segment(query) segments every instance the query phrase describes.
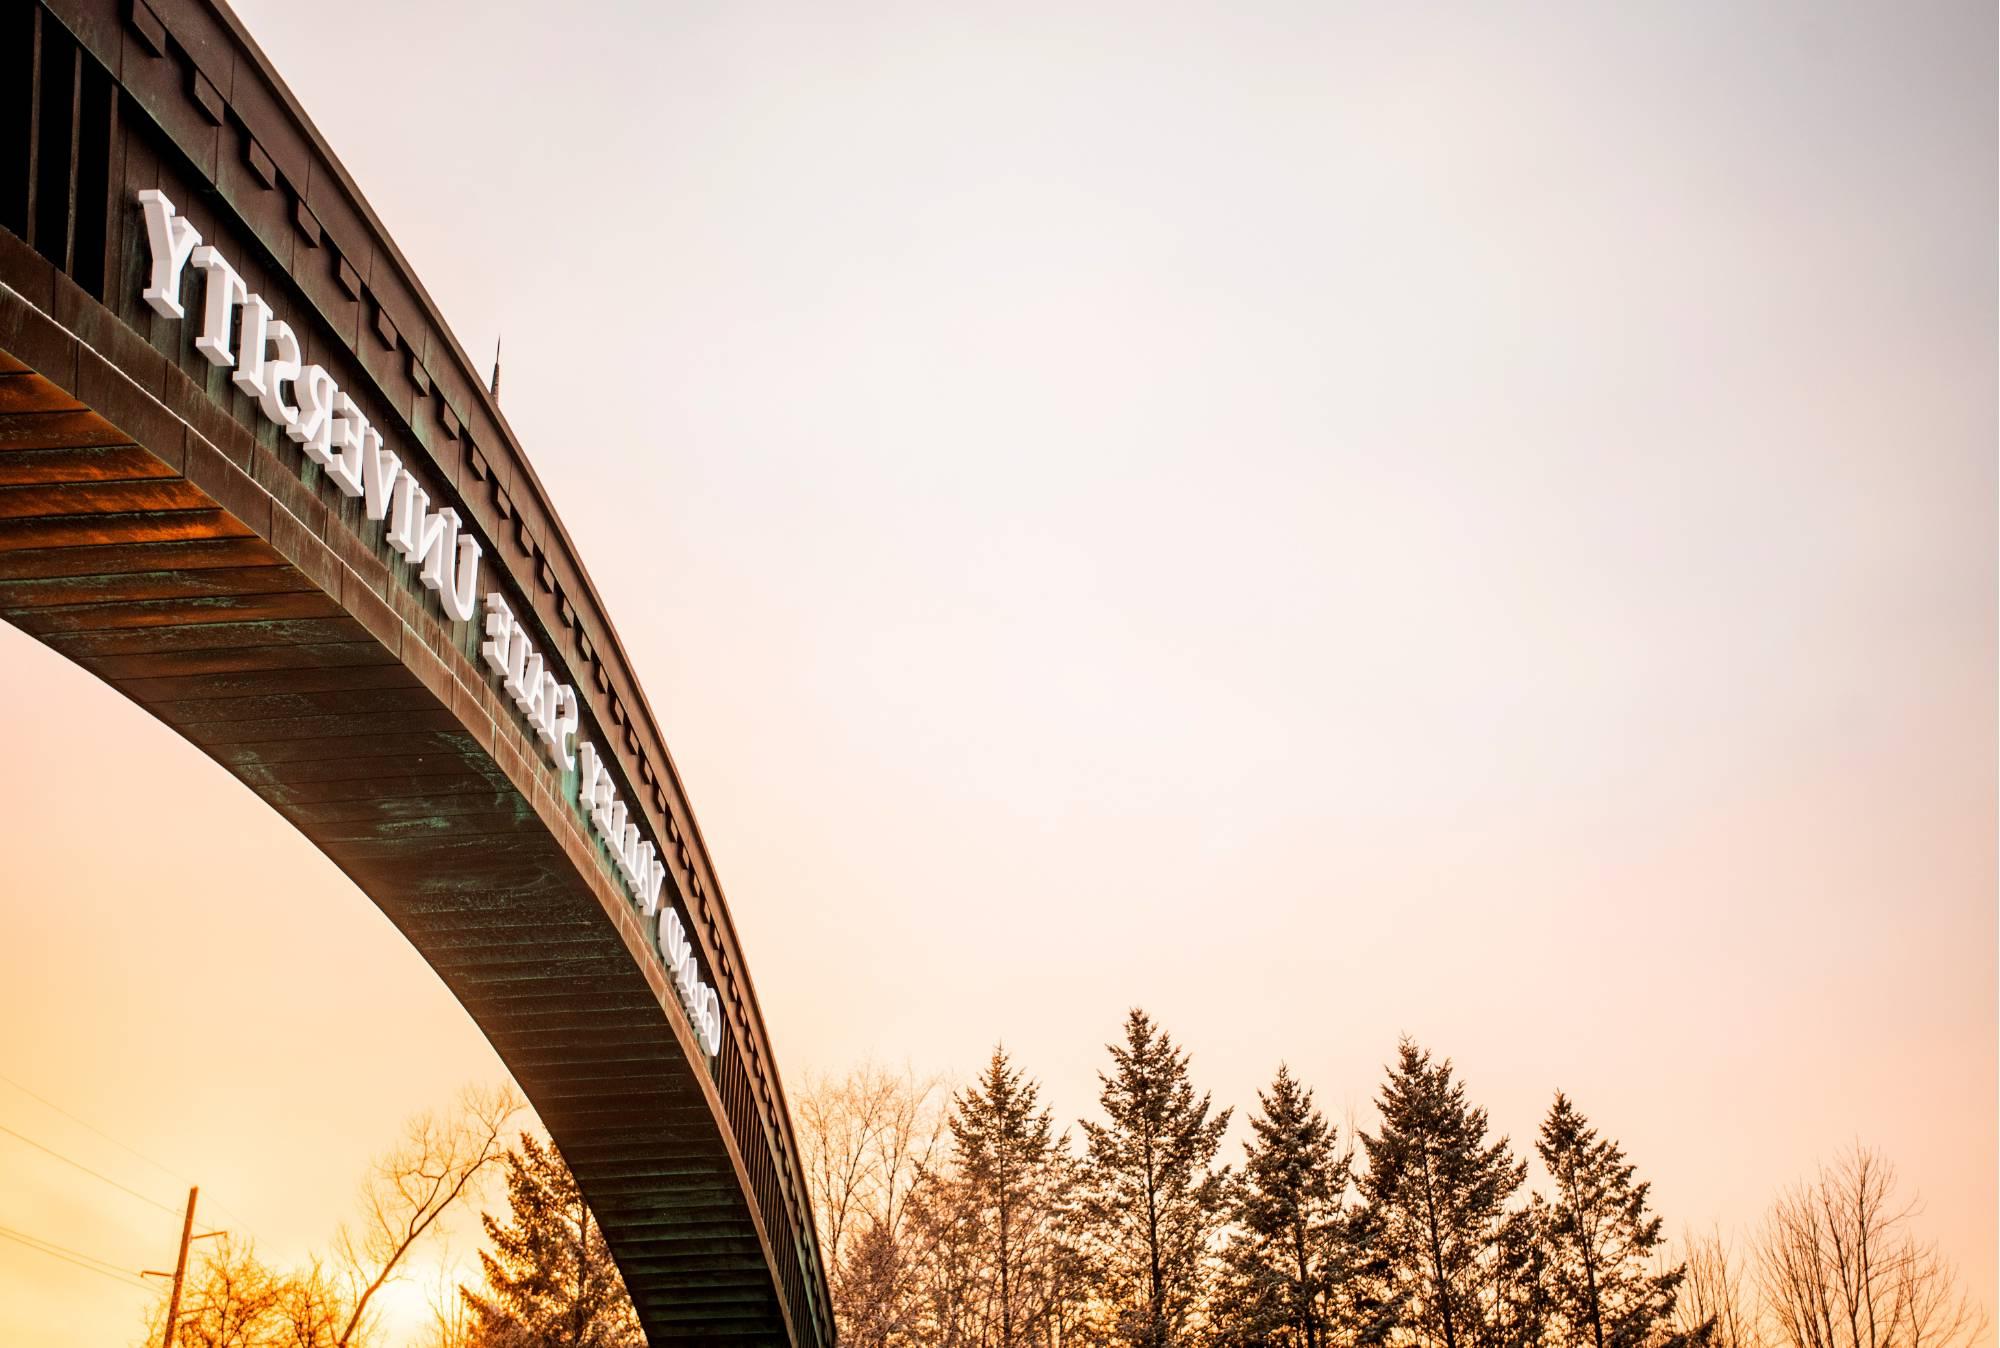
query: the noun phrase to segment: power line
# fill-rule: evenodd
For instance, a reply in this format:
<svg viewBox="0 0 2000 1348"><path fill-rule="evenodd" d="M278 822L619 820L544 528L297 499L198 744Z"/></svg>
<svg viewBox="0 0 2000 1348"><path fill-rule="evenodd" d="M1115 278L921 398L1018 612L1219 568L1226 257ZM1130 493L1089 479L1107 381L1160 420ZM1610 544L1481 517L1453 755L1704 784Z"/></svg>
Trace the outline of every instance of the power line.
<svg viewBox="0 0 2000 1348"><path fill-rule="evenodd" d="M153 1290L150 1285L114 1264L52 1242L1 1226L0 1237L13 1240L31 1249L109 1279L149 1291Z"/></svg>
<svg viewBox="0 0 2000 1348"><path fill-rule="evenodd" d="M20 1091L44 1106L95 1134L99 1137L158 1170L182 1183L191 1184L195 1182L189 1177L141 1152L5 1074L0 1072L0 1080Z"/></svg>
<svg viewBox="0 0 2000 1348"><path fill-rule="evenodd" d="M179 1215L179 1211L147 1195L129 1187L1 1123L0 1130L93 1177L106 1184L172 1215Z"/></svg>
<svg viewBox="0 0 2000 1348"><path fill-rule="evenodd" d="M140 1151L87 1120L59 1105L10 1076L0 1072L0 1082L4 1082L52 1111L73 1122L164 1174L182 1183L192 1185L196 1182L186 1174ZM249 1224L237 1213L227 1205L211 1198L212 1202L241 1227L247 1228Z"/></svg>
<svg viewBox="0 0 2000 1348"><path fill-rule="evenodd" d="M39 1249L44 1252L62 1254L111 1273L131 1277L131 1272L118 1264L44 1238L7 1227L0 1227L0 1234Z"/></svg>

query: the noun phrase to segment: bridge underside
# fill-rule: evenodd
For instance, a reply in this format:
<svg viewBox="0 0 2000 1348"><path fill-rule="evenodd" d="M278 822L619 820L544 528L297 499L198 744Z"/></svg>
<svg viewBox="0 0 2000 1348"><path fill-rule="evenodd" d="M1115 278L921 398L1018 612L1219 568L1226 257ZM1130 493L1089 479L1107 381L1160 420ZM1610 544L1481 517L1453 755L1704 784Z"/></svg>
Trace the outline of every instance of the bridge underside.
<svg viewBox="0 0 2000 1348"><path fill-rule="evenodd" d="M520 722L380 551L362 547L280 457L218 408L228 389L203 388L32 254L0 275L47 289L29 296L0 285L0 615L123 692L221 764L322 849L388 914L474 1016L545 1121L602 1224L652 1342L793 1342L738 1157L717 1127L720 1106L689 1031L667 1009L673 996L642 928Z"/></svg>

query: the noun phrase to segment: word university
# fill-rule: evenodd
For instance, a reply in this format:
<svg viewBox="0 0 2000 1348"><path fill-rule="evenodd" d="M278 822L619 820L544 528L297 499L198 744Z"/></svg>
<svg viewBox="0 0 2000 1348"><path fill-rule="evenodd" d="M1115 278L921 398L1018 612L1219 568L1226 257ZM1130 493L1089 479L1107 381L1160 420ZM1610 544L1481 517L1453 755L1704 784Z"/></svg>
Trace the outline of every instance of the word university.
<svg viewBox="0 0 2000 1348"><path fill-rule="evenodd" d="M203 272L202 325L194 346L214 366L235 369L231 381L350 498L360 498L367 520L385 524L389 548L415 566L422 586L437 593L444 614L459 625L476 618L481 544L451 506L433 510L431 497L324 366L304 362L298 335L244 279L162 192L139 191L151 253L151 273L141 297L156 313L179 321L187 315L178 295L188 266ZM722 1020L718 994L700 978L699 964L679 912L659 909L667 870L653 842L642 837L637 815L620 800L609 769L593 743L579 737L581 703L573 687L557 679L500 592L485 594L483 657L547 754L567 773L580 769L578 800L595 834L605 844L628 891L648 917L658 917L656 945L705 1052L713 1058L721 1047Z"/></svg>

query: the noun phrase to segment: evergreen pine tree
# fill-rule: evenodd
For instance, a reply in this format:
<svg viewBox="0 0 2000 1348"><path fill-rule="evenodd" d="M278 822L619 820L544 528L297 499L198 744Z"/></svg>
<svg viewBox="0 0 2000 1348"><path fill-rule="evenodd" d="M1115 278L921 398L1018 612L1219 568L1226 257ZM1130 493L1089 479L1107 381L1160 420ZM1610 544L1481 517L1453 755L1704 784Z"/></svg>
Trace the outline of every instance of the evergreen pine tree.
<svg viewBox="0 0 2000 1348"><path fill-rule="evenodd" d="M1226 1210L1227 1171L1211 1168L1231 1111L1212 1116L1209 1094L1196 1098L1187 1071L1187 1056L1136 1007L1127 1017L1124 1045L1109 1045L1114 1070L1100 1076L1105 1124L1083 1123L1087 1144L1087 1192L1083 1208L1097 1239L1112 1298L1118 1303L1118 1337L1137 1348L1176 1348L1187 1341L1200 1315L1213 1260L1211 1246Z"/></svg>
<svg viewBox="0 0 2000 1348"><path fill-rule="evenodd" d="M1488 1143L1486 1111L1470 1106L1449 1062L1434 1064L1429 1053L1405 1039L1378 1100L1383 1123L1378 1135L1362 1137L1370 1165L1361 1186L1385 1263L1392 1297L1400 1303L1400 1326L1415 1343L1445 1348L1471 1348L1506 1340L1522 1341L1509 1330L1512 1278L1507 1261L1522 1248L1520 1220L1506 1208L1525 1178L1525 1165L1512 1158L1506 1138Z"/></svg>
<svg viewBox="0 0 2000 1348"><path fill-rule="evenodd" d="M1312 1094L1281 1065L1269 1091L1261 1092L1232 1213L1237 1229L1224 1253L1226 1291L1220 1327L1227 1342L1287 1348L1321 1348L1333 1339L1353 1261L1349 1251L1350 1224L1344 1208L1351 1183L1351 1154L1337 1150L1335 1132L1312 1102Z"/></svg>
<svg viewBox="0 0 2000 1348"><path fill-rule="evenodd" d="M1475 1340L1485 1348L1540 1348L1551 1313L1547 1268L1547 1207L1539 1195L1534 1195L1527 1207L1502 1212L1492 1225L1485 1260L1487 1289L1483 1320Z"/></svg>
<svg viewBox="0 0 2000 1348"><path fill-rule="evenodd" d="M997 1047L980 1081L955 1098L950 1122L962 1200L970 1206L985 1249L984 1266L990 1285L990 1341L1002 1348L1036 1339L1049 1305L1049 1264L1052 1253L1057 1149L1047 1109L1037 1110L1039 1086L1010 1067L1004 1048Z"/></svg>
<svg viewBox="0 0 2000 1348"><path fill-rule="evenodd" d="M1099 1292L1105 1282L1101 1252L1093 1236L1088 1203L1088 1162L1059 1144L1053 1168L1053 1191L1058 1196L1051 1213L1053 1232L1047 1270L1049 1297L1043 1336L1050 1348L1102 1348L1112 1342L1112 1313Z"/></svg>
<svg viewBox="0 0 2000 1348"><path fill-rule="evenodd" d="M1560 1091L1540 1131L1537 1149L1555 1185L1545 1224L1549 1289L1556 1341L1571 1348L1637 1348L1654 1340L1656 1329L1670 1322L1685 1266L1656 1272L1652 1256L1664 1242L1661 1219L1648 1211L1649 1182L1635 1182L1635 1169L1614 1140L1601 1137Z"/></svg>
<svg viewBox="0 0 2000 1348"><path fill-rule="evenodd" d="M481 1348L641 1348L644 1342L637 1318L603 1235L556 1148L523 1133L519 1145L504 1158L510 1211L504 1223L488 1213L482 1220L494 1252L480 1251L487 1292L463 1294L476 1319L473 1342Z"/></svg>

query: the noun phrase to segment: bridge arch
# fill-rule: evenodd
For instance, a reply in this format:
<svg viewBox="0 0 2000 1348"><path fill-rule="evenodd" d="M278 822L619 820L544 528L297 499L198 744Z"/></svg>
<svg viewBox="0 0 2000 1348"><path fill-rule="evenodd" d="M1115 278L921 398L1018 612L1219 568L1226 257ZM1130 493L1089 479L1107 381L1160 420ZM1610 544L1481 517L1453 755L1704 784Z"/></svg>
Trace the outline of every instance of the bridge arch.
<svg viewBox="0 0 2000 1348"><path fill-rule="evenodd" d="M36 0L0 15L0 616L122 691L239 778L339 865L403 932L472 1015L535 1105L592 1201L651 1342L833 1344L823 1270L787 1106L742 950L681 781L609 618L528 458L410 267L255 43L220 0Z"/></svg>

